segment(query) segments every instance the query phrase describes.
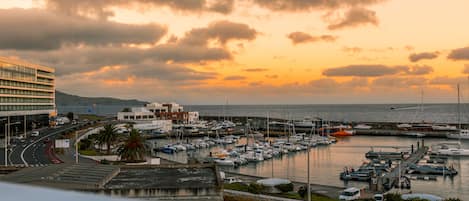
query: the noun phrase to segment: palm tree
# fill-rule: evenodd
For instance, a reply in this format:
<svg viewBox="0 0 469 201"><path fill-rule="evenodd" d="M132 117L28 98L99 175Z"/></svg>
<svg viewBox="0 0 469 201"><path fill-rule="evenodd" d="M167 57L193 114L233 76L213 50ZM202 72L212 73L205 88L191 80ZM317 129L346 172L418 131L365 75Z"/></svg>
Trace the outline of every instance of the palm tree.
<svg viewBox="0 0 469 201"><path fill-rule="evenodd" d="M136 129L132 129L129 136L123 145L119 148L118 152L121 158L121 160L130 161L134 161L143 160L145 156L146 151L145 142L144 144L145 139L141 137L139 133Z"/></svg>
<svg viewBox="0 0 469 201"><path fill-rule="evenodd" d="M107 153L109 156L111 149L111 144L115 142L116 141L118 136L117 129L114 124L108 124L106 125L105 125L103 130L101 130L97 138L99 145L101 146L104 144L106 144L107 148Z"/></svg>

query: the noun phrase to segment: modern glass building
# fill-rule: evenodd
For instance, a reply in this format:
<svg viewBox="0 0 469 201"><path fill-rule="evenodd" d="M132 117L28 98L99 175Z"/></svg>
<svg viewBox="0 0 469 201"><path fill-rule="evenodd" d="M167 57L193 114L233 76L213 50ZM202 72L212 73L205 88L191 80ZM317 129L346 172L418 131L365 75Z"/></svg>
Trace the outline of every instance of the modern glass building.
<svg viewBox="0 0 469 201"><path fill-rule="evenodd" d="M49 120L49 116L56 113L55 106L55 69L14 59L0 57L0 133L3 133L8 122L10 122L10 132L20 131L21 132L27 129L48 125Z"/></svg>

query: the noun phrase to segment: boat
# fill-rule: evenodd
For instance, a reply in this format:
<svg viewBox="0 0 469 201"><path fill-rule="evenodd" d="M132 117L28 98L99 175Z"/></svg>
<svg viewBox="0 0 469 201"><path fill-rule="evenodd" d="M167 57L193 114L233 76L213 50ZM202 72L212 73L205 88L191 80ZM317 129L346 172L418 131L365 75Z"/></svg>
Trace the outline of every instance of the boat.
<svg viewBox="0 0 469 201"><path fill-rule="evenodd" d="M448 138L452 139L469 140L469 130L467 129L461 129L457 132L459 133L449 133L445 136Z"/></svg>
<svg viewBox="0 0 469 201"><path fill-rule="evenodd" d="M458 174L458 171L456 170L452 167L440 166L420 165L410 164L408 169L407 172L411 174L419 174L438 175L450 175L450 176Z"/></svg>
<svg viewBox="0 0 469 201"><path fill-rule="evenodd" d="M175 153L176 151L177 153L177 149L170 145L167 145L163 147L163 149L162 147L160 151L164 153L171 154Z"/></svg>
<svg viewBox="0 0 469 201"><path fill-rule="evenodd" d="M432 130L437 131L456 131L458 130L456 126L451 126L447 124L434 124L436 125L432 125Z"/></svg>
<svg viewBox="0 0 469 201"><path fill-rule="evenodd" d="M310 118L305 117L304 119L300 121L296 121L294 122L294 126L300 128L314 128L316 126L312 119Z"/></svg>
<svg viewBox="0 0 469 201"><path fill-rule="evenodd" d="M341 180L350 181L370 181L373 171L372 171L361 169L358 170L350 169L346 167L344 171L345 172L340 173L340 178Z"/></svg>
<svg viewBox="0 0 469 201"><path fill-rule="evenodd" d="M398 124L397 127L398 129L402 129L406 130L412 128L412 125L407 123L401 123L403 124Z"/></svg>
<svg viewBox="0 0 469 201"><path fill-rule="evenodd" d="M234 166L235 164L236 163L232 160L231 160L224 158L218 158L220 159L215 159L214 162L219 165L224 166Z"/></svg>
<svg viewBox="0 0 469 201"><path fill-rule="evenodd" d="M447 138L457 139L462 140L468 140L469 138L469 130L467 129L462 129L461 125L460 102L460 88L458 83L457 87L458 95L458 126L459 130L458 133L451 133L447 134Z"/></svg>
<svg viewBox="0 0 469 201"><path fill-rule="evenodd" d="M341 137L352 136L356 133L354 132L356 131L347 129L341 128L339 130L332 133L331 132L331 136L337 137Z"/></svg>
<svg viewBox="0 0 469 201"><path fill-rule="evenodd" d="M469 156L469 149L455 148L449 148L445 149L441 149L437 151L438 154L450 156Z"/></svg>
<svg viewBox="0 0 469 201"><path fill-rule="evenodd" d="M361 130L368 130L372 128L373 127L365 124L359 124L355 126L354 129Z"/></svg>
<svg viewBox="0 0 469 201"><path fill-rule="evenodd" d="M425 137L426 135L426 134L419 132L407 132L403 133L404 135L414 137Z"/></svg>
<svg viewBox="0 0 469 201"><path fill-rule="evenodd" d="M372 150L369 150L365 155L366 158L371 159L375 159L375 158L379 159L383 158L384 159L402 159L404 154L403 152L386 152L382 151L376 152Z"/></svg>

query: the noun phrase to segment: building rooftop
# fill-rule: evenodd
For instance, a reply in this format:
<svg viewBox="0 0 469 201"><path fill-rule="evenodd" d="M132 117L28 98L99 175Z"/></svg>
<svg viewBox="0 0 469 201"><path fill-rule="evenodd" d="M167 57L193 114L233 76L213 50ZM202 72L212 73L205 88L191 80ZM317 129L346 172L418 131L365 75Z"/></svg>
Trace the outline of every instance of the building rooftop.
<svg viewBox="0 0 469 201"><path fill-rule="evenodd" d="M43 70L49 72L55 72L55 69L53 68L48 67L36 64L35 64L20 60L11 58L3 57L0 56L0 62L3 62L18 65L30 67L36 68L40 70Z"/></svg>

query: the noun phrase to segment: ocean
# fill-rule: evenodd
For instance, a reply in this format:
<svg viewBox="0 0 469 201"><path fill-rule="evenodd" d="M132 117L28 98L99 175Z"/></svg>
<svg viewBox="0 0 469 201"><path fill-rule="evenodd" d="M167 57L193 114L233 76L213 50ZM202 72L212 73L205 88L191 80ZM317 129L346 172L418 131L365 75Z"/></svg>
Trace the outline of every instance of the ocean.
<svg viewBox="0 0 469 201"><path fill-rule="evenodd" d="M308 117L319 117L327 120L349 122L417 122L440 123L458 123L458 104L425 104L422 106L418 104L317 104L315 105L188 105L184 106L186 111L199 111L201 116L218 116L222 118L226 116L236 116L265 117L268 115L272 118L278 118L299 120ZM63 106L57 105L58 111L63 114L70 112L81 114L116 115L116 113L127 107L137 107L139 106L117 105L74 106ZM460 104L461 123L469 123L469 104Z"/></svg>

